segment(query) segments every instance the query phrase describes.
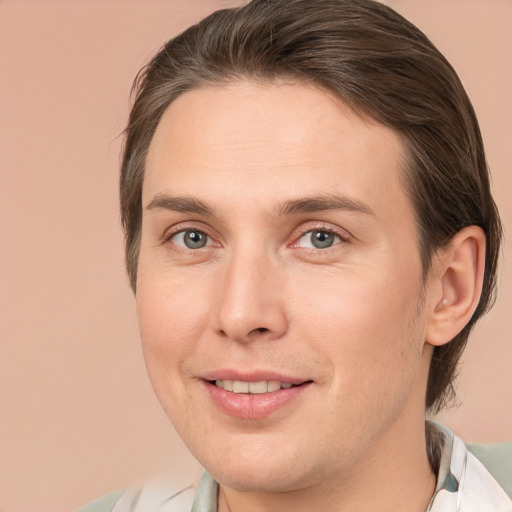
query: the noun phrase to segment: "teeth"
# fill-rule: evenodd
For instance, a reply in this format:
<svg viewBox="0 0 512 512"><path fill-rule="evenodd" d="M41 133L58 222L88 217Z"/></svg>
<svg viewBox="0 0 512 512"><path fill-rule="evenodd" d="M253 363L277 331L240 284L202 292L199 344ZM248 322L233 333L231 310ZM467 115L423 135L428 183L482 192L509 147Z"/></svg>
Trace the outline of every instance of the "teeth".
<svg viewBox="0 0 512 512"><path fill-rule="evenodd" d="M241 393L260 394L277 391L282 388L284 389L288 389L292 387L291 383L276 381L266 381L250 382L227 380L216 380L215 382L216 386L222 389L236 393Z"/></svg>
<svg viewBox="0 0 512 512"><path fill-rule="evenodd" d="M235 381L233 383L233 392L236 393L248 393L249 391L249 382Z"/></svg>
<svg viewBox="0 0 512 512"><path fill-rule="evenodd" d="M262 381L258 382L251 382L249 385L249 392L252 394L259 394L266 393L268 390L267 382L265 381Z"/></svg>
<svg viewBox="0 0 512 512"><path fill-rule="evenodd" d="M269 393L270 392L275 391L281 389L281 382L277 381L268 381L268 385L267 383Z"/></svg>

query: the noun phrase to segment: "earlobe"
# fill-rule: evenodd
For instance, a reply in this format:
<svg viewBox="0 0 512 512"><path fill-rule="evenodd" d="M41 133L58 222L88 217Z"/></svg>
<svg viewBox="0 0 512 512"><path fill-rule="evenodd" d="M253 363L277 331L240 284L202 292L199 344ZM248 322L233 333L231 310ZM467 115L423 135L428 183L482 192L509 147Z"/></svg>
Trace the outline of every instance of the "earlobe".
<svg viewBox="0 0 512 512"><path fill-rule="evenodd" d="M481 294L485 264L485 250L486 242L485 235L482 229L476 226L469 226L458 232L453 238L449 246L436 259L434 277L441 297L435 297L433 302L426 334L426 342L434 346L444 345L450 341L461 331L471 318L478 304Z"/></svg>

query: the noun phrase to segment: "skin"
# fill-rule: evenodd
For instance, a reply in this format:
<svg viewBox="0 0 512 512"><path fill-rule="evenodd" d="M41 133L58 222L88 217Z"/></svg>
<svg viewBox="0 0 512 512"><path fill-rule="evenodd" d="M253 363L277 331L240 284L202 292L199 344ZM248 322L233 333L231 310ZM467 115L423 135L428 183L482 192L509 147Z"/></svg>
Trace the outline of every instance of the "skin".
<svg viewBox="0 0 512 512"><path fill-rule="evenodd" d="M434 316L444 314L444 325L459 329L446 314L452 306L442 297L456 280L443 278L457 250L435 261L431 277L424 283L413 208L403 186L404 148L400 137L391 129L357 115L334 96L314 87L295 83L261 84L242 82L186 92L171 104L159 124L149 149L143 192L143 222L137 286L137 306L147 370L161 404L192 453L221 485L218 510L245 511L320 510L425 511L436 482L427 460L424 435L424 399L432 345L446 342L450 333L437 324ZM205 374L225 367L247 372L270 371L312 381L298 398L264 419L234 418L217 408L205 390ZM312 211L281 211L283 203L314 197L328 198L343 198L342 208ZM185 247L183 230L195 230L207 235L207 245L196 250ZM198 199L210 212L177 205L164 200L167 196ZM319 249L312 244L311 231L332 232L332 245ZM456 253L472 257L471 243L460 242L466 249ZM457 304L457 286L448 299Z"/></svg>

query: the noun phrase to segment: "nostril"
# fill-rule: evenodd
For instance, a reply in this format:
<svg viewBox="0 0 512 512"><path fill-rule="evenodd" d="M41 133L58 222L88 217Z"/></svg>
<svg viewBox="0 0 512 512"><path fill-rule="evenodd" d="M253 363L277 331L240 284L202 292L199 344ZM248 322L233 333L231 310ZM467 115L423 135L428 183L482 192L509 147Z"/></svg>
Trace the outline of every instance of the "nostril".
<svg viewBox="0 0 512 512"><path fill-rule="evenodd" d="M270 329L266 328L257 328L253 330L260 333L262 333L268 332L268 330Z"/></svg>

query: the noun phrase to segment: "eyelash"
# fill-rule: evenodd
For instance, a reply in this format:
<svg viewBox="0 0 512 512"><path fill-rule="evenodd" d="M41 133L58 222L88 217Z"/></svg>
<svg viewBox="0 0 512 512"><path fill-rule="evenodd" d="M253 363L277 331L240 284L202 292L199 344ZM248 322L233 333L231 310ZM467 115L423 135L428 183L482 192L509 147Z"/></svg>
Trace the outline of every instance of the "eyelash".
<svg viewBox="0 0 512 512"><path fill-rule="evenodd" d="M162 246L167 244L172 243L172 239L180 234L183 234L187 232L194 232L199 233L207 237L209 241L214 241L213 237L203 228L198 228L192 225L186 226L181 225L181 226L176 227L171 231L165 233L161 242ZM199 249L188 249L189 252L194 252ZM188 250L179 246L179 250L184 251Z"/></svg>
<svg viewBox="0 0 512 512"><path fill-rule="evenodd" d="M341 243L347 243L351 241L347 233L341 231L325 225L316 225L314 226L308 226L303 228L300 232L298 237L295 237L295 241L290 245L293 247L299 247L297 245L302 238L309 233L320 232L329 234L339 238L340 242L334 244L328 247L322 249L318 248L302 248L304 249L308 249L316 252L323 251Z"/></svg>

